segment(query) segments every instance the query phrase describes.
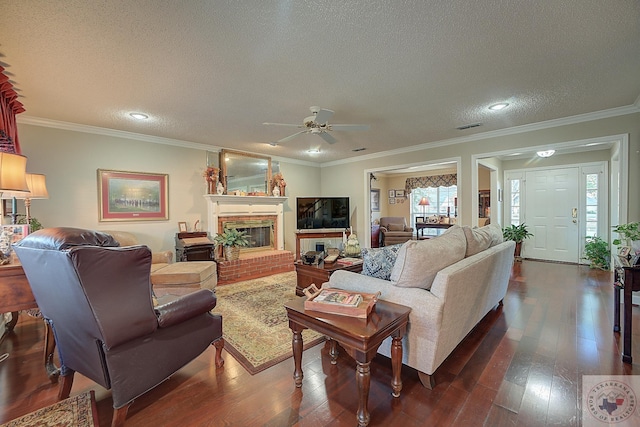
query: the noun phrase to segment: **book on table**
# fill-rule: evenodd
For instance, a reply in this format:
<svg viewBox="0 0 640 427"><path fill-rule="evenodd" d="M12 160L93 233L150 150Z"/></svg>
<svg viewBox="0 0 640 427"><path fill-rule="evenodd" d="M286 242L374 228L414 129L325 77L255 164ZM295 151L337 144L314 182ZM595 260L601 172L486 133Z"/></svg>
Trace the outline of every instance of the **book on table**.
<svg viewBox="0 0 640 427"><path fill-rule="evenodd" d="M381 293L379 291L375 294L350 292L345 290L330 288L319 290L314 283L302 291L308 299L303 303L306 310L311 310L325 313L349 316L359 318L367 318Z"/></svg>
<svg viewBox="0 0 640 427"><path fill-rule="evenodd" d="M346 265L355 265L363 263L363 259L362 258L348 257L344 257L342 258L338 258L337 261L339 264Z"/></svg>

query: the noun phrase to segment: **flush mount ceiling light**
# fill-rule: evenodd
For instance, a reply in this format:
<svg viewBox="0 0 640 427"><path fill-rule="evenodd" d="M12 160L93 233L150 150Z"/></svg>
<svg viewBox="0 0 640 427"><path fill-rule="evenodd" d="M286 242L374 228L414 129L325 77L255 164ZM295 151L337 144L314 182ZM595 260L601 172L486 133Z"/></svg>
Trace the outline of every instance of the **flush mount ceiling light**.
<svg viewBox="0 0 640 427"><path fill-rule="evenodd" d="M307 150L307 153L312 154L316 154L320 153L320 151L317 147L316 149L311 149Z"/></svg>
<svg viewBox="0 0 640 427"><path fill-rule="evenodd" d="M538 151L537 154L539 157L546 158L551 157L555 152L555 150L546 150L542 151Z"/></svg>
<svg viewBox="0 0 640 427"><path fill-rule="evenodd" d="M278 145L277 142L271 142L267 143L267 144L273 147L277 146Z"/></svg>
<svg viewBox="0 0 640 427"><path fill-rule="evenodd" d="M488 109L495 111L498 111L503 109L509 106L509 104L505 102L501 103L494 104L488 107Z"/></svg>
<svg viewBox="0 0 640 427"><path fill-rule="evenodd" d="M145 120L149 118L149 116L145 114L136 112L131 112L133 113L128 114L132 117L138 120Z"/></svg>

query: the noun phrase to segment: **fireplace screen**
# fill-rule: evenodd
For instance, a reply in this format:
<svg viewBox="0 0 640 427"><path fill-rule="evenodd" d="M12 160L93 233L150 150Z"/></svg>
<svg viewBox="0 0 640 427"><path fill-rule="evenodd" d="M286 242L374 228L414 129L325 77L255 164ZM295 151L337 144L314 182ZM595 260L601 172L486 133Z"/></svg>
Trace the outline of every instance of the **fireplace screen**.
<svg viewBox="0 0 640 427"><path fill-rule="evenodd" d="M240 231L245 231L249 241L249 246L241 248L241 251L254 250L270 250L275 248L274 235L274 221L269 219L261 220L252 220L248 219L244 220L222 221L223 228L234 228Z"/></svg>

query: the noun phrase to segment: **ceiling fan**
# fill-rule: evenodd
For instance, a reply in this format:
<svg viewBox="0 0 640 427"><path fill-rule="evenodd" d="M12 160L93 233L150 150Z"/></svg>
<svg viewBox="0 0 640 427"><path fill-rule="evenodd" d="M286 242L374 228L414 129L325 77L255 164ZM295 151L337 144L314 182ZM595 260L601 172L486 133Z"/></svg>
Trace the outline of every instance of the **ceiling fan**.
<svg viewBox="0 0 640 427"><path fill-rule="evenodd" d="M289 141L299 135L304 134L314 134L319 136L331 145L338 141L328 132L333 131L361 131L369 129L369 125L343 124L329 124L328 121L333 115L334 111L313 106L310 108L312 115L304 119L302 125L275 123L262 123L265 125L275 125L280 126L295 127L303 130L272 143L275 144Z"/></svg>

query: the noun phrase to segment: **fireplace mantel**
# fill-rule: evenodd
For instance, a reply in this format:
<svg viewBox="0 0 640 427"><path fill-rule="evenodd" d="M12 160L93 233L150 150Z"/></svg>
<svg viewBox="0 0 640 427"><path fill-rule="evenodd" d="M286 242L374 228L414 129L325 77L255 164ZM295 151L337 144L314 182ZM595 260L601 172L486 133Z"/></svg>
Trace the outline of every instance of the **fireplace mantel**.
<svg viewBox="0 0 640 427"><path fill-rule="evenodd" d="M207 219L208 231L211 236L217 235L220 230L218 230L219 217L254 216L273 215L277 217L276 230L276 244L275 249L284 250L284 203L289 199L285 197L261 196L244 196L204 194L204 196L207 201L208 218Z"/></svg>

